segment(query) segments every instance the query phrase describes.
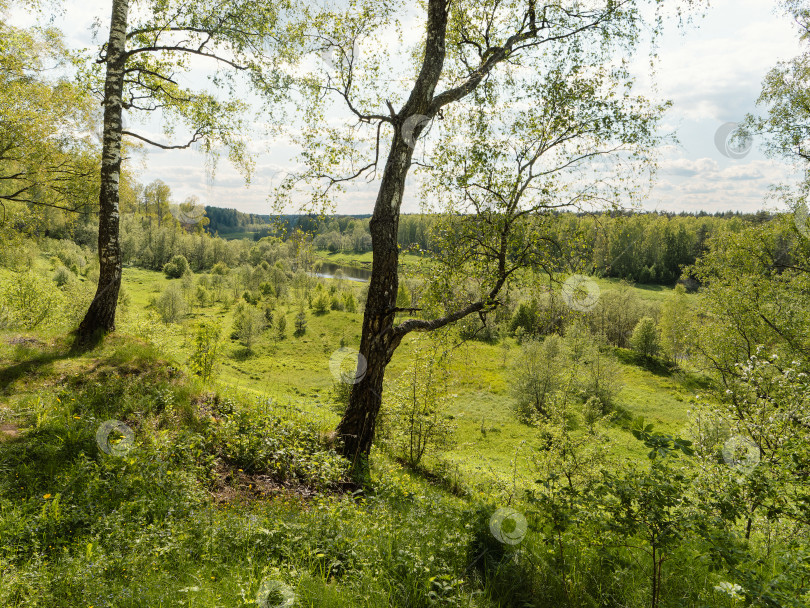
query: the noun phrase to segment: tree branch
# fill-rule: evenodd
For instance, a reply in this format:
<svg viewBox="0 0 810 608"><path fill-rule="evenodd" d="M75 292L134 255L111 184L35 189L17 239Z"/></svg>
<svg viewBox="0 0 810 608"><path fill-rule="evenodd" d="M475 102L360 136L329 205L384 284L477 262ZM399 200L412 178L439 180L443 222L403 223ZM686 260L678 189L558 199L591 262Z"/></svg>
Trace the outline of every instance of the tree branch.
<svg viewBox="0 0 810 608"><path fill-rule="evenodd" d="M238 64L235 62L213 53L207 53L199 50L181 46L164 46L157 45L153 46L140 47L129 51L126 54L127 59L141 53L157 52L159 51L185 53L192 54L209 58L222 62L238 70L247 70L249 66Z"/></svg>
<svg viewBox="0 0 810 608"><path fill-rule="evenodd" d="M137 134L126 130L122 131L121 134L133 137L158 148L166 150L179 149L187 149L193 144L200 140L203 134L199 128L195 133L190 141L183 145L166 145L155 142Z"/></svg>

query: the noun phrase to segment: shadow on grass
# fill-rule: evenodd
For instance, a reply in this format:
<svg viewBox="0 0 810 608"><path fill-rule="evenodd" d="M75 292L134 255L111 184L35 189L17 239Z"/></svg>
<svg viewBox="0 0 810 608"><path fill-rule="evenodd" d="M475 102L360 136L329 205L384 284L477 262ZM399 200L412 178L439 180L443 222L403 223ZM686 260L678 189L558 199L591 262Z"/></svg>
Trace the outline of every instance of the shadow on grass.
<svg viewBox="0 0 810 608"><path fill-rule="evenodd" d="M394 458L397 462L409 471L416 476L437 487L442 489L455 496L463 498L469 497L469 491L461 484L461 475L458 468L454 469L450 464L446 463L437 466L435 470L431 470L422 464L411 466L405 459L399 458Z"/></svg>
<svg viewBox="0 0 810 608"><path fill-rule="evenodd" d="M0 394L9 395L15 382L22 378L32 379L39 375L50 373L52 364L56 361L72 358L78 354L71 348L66 348L52 352L42 352L28 347L19 349L14 355L15 362L10 365L0 368Z"/></svg>
<svg viewBox="0 0 810 608"><path fill-rule="evenodd" d="M697 390L706 391L713 387L713 381L709 376L686 372L687 371L679 370L673 373L673 379L677 380L684 388L691 390Z"/></svg>
<svg viewBox="0 0 810 608"><path fill-rule="evenodd" d="M232 352L231 356L234 360L242 362L247 360L251 358L255 353L251 348L245 347L238 347Z"/></svg>
<svg viewBox="0 0 810 608"><path fill-rule="evenodd" d="M632 286L638 289L646 291L659 292L668 291L672 289L672 285L648 284L634 283Z"/></svg>
<svg viewBox="0 0 810 608"><path fill-rule="evenodd" d="M660 359L652 357L646 357L627 349L616 348L616 355L619 361L626 365L634 365L642 368L657 376L664 377L671 377L676 370L676 367L664 362Z"/></svg>
<svg viewBox="0 0 810 608"><path fill-rule="evenodd" d="M503 544L496 539L491 528L493 509L482 505L477 510L471 522L474 536L467 549L468 571L475 570L482 581L485 596L499 606L544 608L568 605L563 584L554 584L554 564L545 563L542 568L532 551L525 546L525 542L521 544L523 548ZM558 576L559 582L564 578Z"/></svg>
<svg viewBox="0 0 810 608"><path fill-rule="evenodd" d="M634 417L632 413L622 405L613 405L611 411L612 417L610 420L611 425L623 428L632 421Z"/></svg>
<svg viewBox="0 0 810 608"><path fill-rule="evenodd" d="M55 346L48 346L34 339L18 338L20 345L10 358L9 364L4 367L0 367L0 394L8 395L16 382L22 378L32 379L52 372L52 365L56 362L80 357L98 348L103 344L105 336L102 332L98 332L88 339L79 340L75 334L69 334ZM113 355L110 360L115 361L117 355ZM132 354L127 351L124 356Z"/></svg>

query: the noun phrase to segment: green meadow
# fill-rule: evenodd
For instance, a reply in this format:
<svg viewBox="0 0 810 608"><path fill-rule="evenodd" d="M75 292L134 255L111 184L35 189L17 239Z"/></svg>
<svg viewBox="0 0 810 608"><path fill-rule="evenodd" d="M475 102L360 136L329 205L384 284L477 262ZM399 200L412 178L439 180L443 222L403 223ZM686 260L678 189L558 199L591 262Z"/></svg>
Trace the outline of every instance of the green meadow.
<svg viewBox="0 0 810 608"><path fill-rule="evenodd" d="M517 414L519 367L534 342L506 318L487 339L470 339L462 326L443 332L439 419L449 431L447 442L432 444L415 464L405 453L402 406L402 394L430 389L410 380L428 341L425 335L410 334L387 368L379 442L373 447L368 478L360 485L348 475L347 462L335 453L333 434L347 394L335 356L359 346L365 283L339 278L319 278L260 265L228 270L219 293L214 270L169 279L166 272L125 266L116 332L89 350L76 350L67 331L93 291L92 264L76 272L63 269L71 255L52 245L28 258L28 270L0 269L0 281L8 294L47 288L48 282L68 279L54 297L51 320L29 331L7 328L0 336L0 533L2 537L0 600L7 606L464 606L477 607L591 605L594 598L613 598L617 605L647 606L649 582L642 550L626 546L624 532L602 522L604 507L581 504L582 527L568 529L565 543L552 526L564 503L538 502L543 476L558 470L585 479L598 470L636 475L650 468L649 447L635 435L642 418L661 438L691 438L692 410L709 380L696 370L605 343L599 349L615 370L609 413L588 424L584 402L573 398L558 417L529 423ZM694 545L670 546L667 555L677 565L666 571L665 606L736 606L721 584L725 577L694 558ZM670 287L637 285L597 278L601 303L622 297L642 314L659 314L675 296L694 309L701 296L677 293ZM220 327L219 352L211 379L199 378L193 360L201 325ZM238 330L240 313L253 308L265 320L248 344ZM553 307L548 290L522 286L519 302ZM514 514L518 543L499 540L498 513ZM186 304L174 320L166 320L164 299L172 292ZM348 266L364 257L321 253L315 257ZM317 304L328 297L339 303L354 298L359 304L354 312ZM276 277L275 287L261 287L248 271ZM579 372L561 369L559 375L575 380ZM512 319L521 318L520 305L512 303ZM703 576L705 584L691 585L694 576Z"/></svg>

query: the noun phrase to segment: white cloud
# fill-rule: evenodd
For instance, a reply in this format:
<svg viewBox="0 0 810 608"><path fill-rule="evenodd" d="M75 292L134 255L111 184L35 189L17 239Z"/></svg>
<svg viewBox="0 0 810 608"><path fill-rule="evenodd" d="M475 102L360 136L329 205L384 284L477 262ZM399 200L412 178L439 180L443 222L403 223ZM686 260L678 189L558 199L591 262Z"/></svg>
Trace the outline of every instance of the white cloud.
<svg viewBox="0 0 810 608"><path fill-rule="evenodd" d="M695 159L679 158L662 161L661 165L662 173L685 176L691 176L708 173L715 173L719 170L719 166L717 162L708 158Z"/></svg>

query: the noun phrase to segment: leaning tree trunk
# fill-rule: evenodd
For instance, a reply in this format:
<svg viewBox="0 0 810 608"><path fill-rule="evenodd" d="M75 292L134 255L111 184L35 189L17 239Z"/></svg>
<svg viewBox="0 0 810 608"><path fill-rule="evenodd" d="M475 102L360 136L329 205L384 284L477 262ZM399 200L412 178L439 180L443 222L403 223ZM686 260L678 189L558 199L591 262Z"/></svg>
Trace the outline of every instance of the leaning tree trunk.
<svg viewBox="0 0 810 608"><path fill-rule="evenodd" d="M365 372L353 386L348 407L336 430L341 442L343 454L354 462L359 458L367 457L370 451L381 402L385 369L399 343L393 331L398 285L398 250L397 237L399 214L399 207L411 158L411 151L398 132L394 139L369 227L372 239L373 261L361 335L360 354L365 360ZM362 372L362 365L357 369Z"/></svg>
<svg viewBox="0 0 810 608"><path fill-rule="evenodd" d="M353 387L347 409L337 428L337 433L343 455L362 468L370 452L381 403L385 370L404 333L393 330L398 286L398 248L397 239L399 216L406 179L411 165L414 139L418 137L423 127L421 120L412 133L402 134L403 123L410 117L418 115L430 117L433 95L443 69L447 20L447 6L445 2L433 0L428 5L427 39L422 66L408 100L398 115L392 115L392 123L395 131L369 227L372 240L373 261L361 336L360 355L365 358L366 372Z"/></svg>
<svg viewBox="0 0 810 608"><path fill-rule="evenodd" d="M103 106L104 106L102 155L100 182L100 197L98 245L100 271L96 294L79 328L77 337L80 342L86 342L99 332L109 332L114 330L117 301L121 283L122 264L119 237L119 186L121 162L122 116L122 101L126 55L126 35L129 0L113 0L110 35L106 51L106 75Z"/></svg>

